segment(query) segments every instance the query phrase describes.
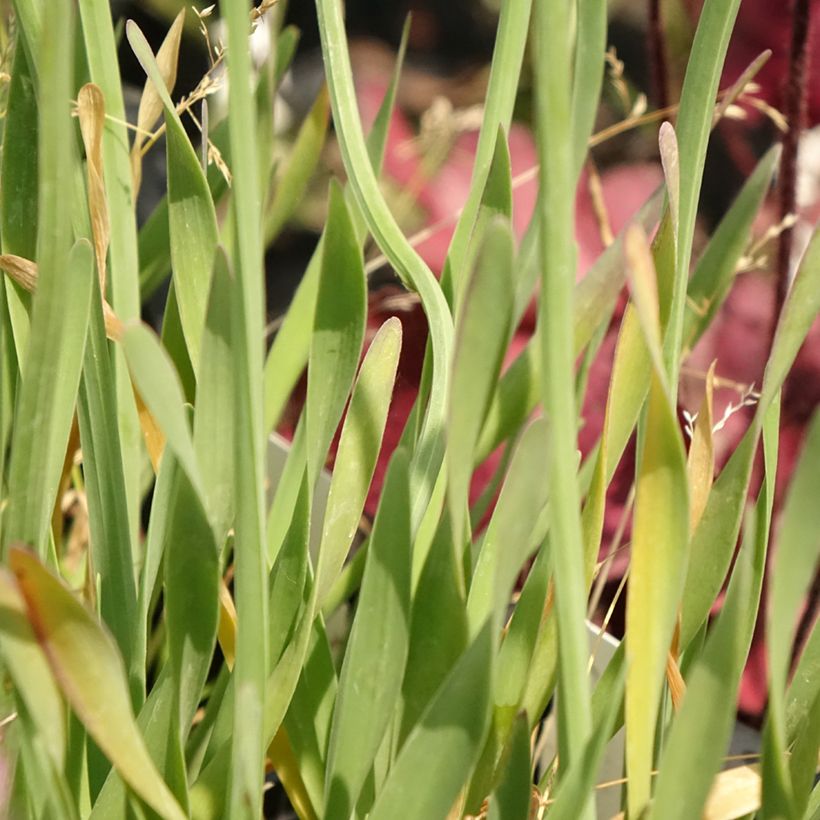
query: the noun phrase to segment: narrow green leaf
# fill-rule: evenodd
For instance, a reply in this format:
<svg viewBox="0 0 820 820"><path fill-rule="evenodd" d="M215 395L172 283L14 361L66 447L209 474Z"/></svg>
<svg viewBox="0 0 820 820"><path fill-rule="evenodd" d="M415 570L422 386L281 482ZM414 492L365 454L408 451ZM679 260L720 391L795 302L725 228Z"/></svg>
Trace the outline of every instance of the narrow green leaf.
<svg viewBox="0 0 820 820"><path fill-rule="evenodd" d="M661 695L666 658L670 647L686 570L689 539L688 485L683 444L662 360L658 300L653 264L646 241L637 228L627 236L627 254L632 267L630 284L653 368L647 408L643 443L638 464L631 555L631 570L626 617L626 763L629 780L628 801L630 815L638 816L649 802L655 725Z"/></svg>
<svg viewBox="0 0 820 820"><path fill-rule="evenodd" d="M529 820L532 801L532 782L530 774L531 763L530 758L530 736L528 720L525 714L521 713L515 719L509 742L508 756L501 780L490 800L487 820Z"/></svg>
<svg viewBox="0 0 820 820"><path fill-rule="evenodd" d="M323 248L323 239L320 239L272 345L265 363L264 378L265 412L265 428L268 432L276 426L292 390L307 363L308 359ZM391 81L367 139L367 152L375 174L380 175L393 108L409 32L409 17L405 25ZM366 225L359 225L362 217L349 185L346 189L346 200L356 227L358 240L363 243L366 233Z"/></svg>
<svg viewBox="0 0 820 820"><path fill-rule="evenodd" d="M570 766L564 778L559 782L554 804L550 807L549 816L552 820L569 820L577 816L578 808L588 800L594 784L600 761L615 725L623 692L624 682L624 673L614 679L610 698L600 719L595 726L582 755L575 764Z"/></svg>
<svg viewBox="0 0 820 820"><path fill-rule="evenodd" d="M187 737L211 663L218 622L218 593L220 574L218 547L204 507L186 475L180 470L177 475L171 502L171 512L167 531L164 564L165 614L170 660L173 669L178 703L178 718L183 740Z"/></svg>
<svg viewBox="0 0 820 820"><path fill-rule="evenodd" d="M395 317L388 320L373 339L359 373L342 430L330 486L316 571L317 601L319 607L335 582L359 525L379 451L392 395L402 338L400 322ZM308 448L310 453L311 417L307 415ZM310 413L311 390L309 380L307 413Z"/></svg>
<svg viewBox="0 0 820 820"><path fill-rule="evenodd" d="M432 351L433 368L430 398L412 463L413 528L417 528L430 501L444 455L444 429L452 339L452 319L444 294L429 268L412 248L388 208L370 163L359 119L341 4L336 0L317 0L319 27L329 86L333 115L342 155L351 185L367 224L374 238L393 264L402 281L418 292L428 320Z"/></svg>
<svg viewBox="0 0 820 820"><path fill-rule="evenodd" d="M270 610L270 658L272 664L277 665L283 652L292 639L303 603L303 598L309 563L310 500L304 464L301 466L302 477L297 497L293 506L292 518L270 574Z"/></svg>
<svg viewBox="0 0 820 820"><path fill-rule="evenodd" d="M407 654L410 612L410 557L411 551L408 458L400 449L394 456L388 471L372 535L354 622L343 662L328 751L325 809L325 818L348 818L358 799L360 791L398 702Z"/></svg>
<svg viewBox="0 0 820 820"><path fill-rule="evenodd" d="M217 545L221 547L233 522L235 502L232 477L234 470L234 449L230 444L234 439L233 399L230 390L232 367L232 350L230 299L232 276L228 260L223 250L217 250L202 343L202 359L199 372L196 409L194 420L193 444L200 467L206 496L208 516L213 526Z"/></svg>
<svg viewBox="0 0 820 820"><path fill-rule="evenodd" d="M389 126L392 119L396 96L406 53L411 27L411 17L408 13L404 23L390 83L378 111L366 140L368 155L376 177L381 177L384 155L387 142Z"/></svg>
<svg viewBox="0 0 820 820"><path fill-rule="evenodd" d="M91 559L104 593L100 602L101 617L114 636L128 670L133 705L136 709L144 698L145 679L144 660L135 649L138 631L135 627L137 615L137 594L134 571L134 554L129 523L128 500L124 469L124 459L119 426L111 423L117 414L115 374L105 333L101 294L97 277L92 276L92 295L89 326L77 404L81 447L83 455L83 473L89 521Z"/></svg>
<svg viewBox="0 0 820 820"><path fill-rule="evenodd" d="M804 725L815 698L820 690L820 622L816 622L804 646L785 698L785 727L787 743L790 747Z"/></svg>
<svg viewBox="0 0 820 820"><path fill-rule="evenodd" d="M140 304L138 278L139 264L136 230L136 213L129 156L129 137L117 53L118 45L113 23L111 5L103 0L80 0L79 5L85 56L91 80L103 91L107 115L102 141L103 171L110 224L109 265L106 294L119 319L125 322L140 318ZM138 537L143 457L141 428L126 363L121 351L114 350L112 357L117 396L117 422L119 429L128 506L131 543L135 543ZM74 209L79 218L84 218L85 198L80 181L82 177L79 164L75 170ZM87 229L80 235L89 235Z"/></svg>
<svg viewBox="0 0 820 820"><path fill-rule="evenodd" d="M402 691L403 706L398 743L402 744L430 703L438 688L451 671L468 644L468 627L464 597L463 579L460 564L461 556L456 554L450 522L445 512L439 523L414 592L409 649ZM440 618L443 612L449 613L447 618ZM416 543L414 552L419 549Z"/></svg>
<svg viewBox="0 0 820 820"><path fill-rule="evenodd" d="M712 125L714 104L725 56L740 0L706 0L701 11L681 94L680 109L676 120L679 149L680 207L676 238L674 287L670 313L670 322L664 341L665 360L675 396L680 357L685 304L696 215L708 140Z"/></svg>
<svg viewBox="0 0 820 820"><path fill-rule="evenodd" d="M632 543L631 571L627 604L627 627L626 648L628 672L625 708L627 732L627 769L630 780L630 812L637 816L648 801L656 713L660 698L665 661L670 645L686 568L688 536L688 510L685 459L676 417L657 375L653 374L649 397L644 448L638 473Z"/></svg>
<svg viewBox="0 0 820 820"><path fill-rule="evenodd" d="M198 373L210 280L217 244L216 216L206 177L169 95L154 56L144 36L135 23L129 20L126 26L127 37L136 56L160 97L165 111L168 178L168 211L172 267L182 326L194 370Z"/></svg>
<svg viewBox="0 0 820 820"><path fill-rule="evenodd" d="M794 798L795 815L799 817L805 816L812 787L816 779L818 752L820 748L820 695L815 699L807 716L807 720L796 740L789 758L790 773Z"/></svg>
<svg viewBox="0 0 820 820"><path fill-rule="evenodd" d="M768 362L765 371L760 406L764 408L768 406L782 385L801 346L814 320L820 311L820 230L816 230L803 257L800 267L790 289L780 317Z"/></svg>
<svg viewBox="0 0 820 820"><path fill-rule="evenodd" d="M369 816L373 820L385 820L400 817L410 820L446 816L466 781L478 757L488 724L492 662L493 636L489 625L477 637L457 662L414 727L397 758Z"/></svg>
<svg viewBox="0 0 820 820"><path fill-rule="evenodd" d="M539 551L526 579L499 651L496 678L494 685L494 701L496 710L508 710L512 707L524 706L531 726L540 719L542 710L528 709L524 695L531 661L540 630L549 628L543 621L548 593L551 566L548 547L544 545ZM554 648L554 618L550 620ZM544 683L543 676L539 676L539 683Z"/></svg>
<svg viewBox="0 0 820 820"><path fill-rule="evenodd" d="M324 254L324 239L323 235L303 275L265 361L264 370L264 429L267 434L273 431L279 422L292 392L308 361L311 345L316 301Z"/></svg>
<svg viewBox="0 0 820 820"><path fill-rule="evenodd" d="M27 259L35 259L37 238L38 176L38 114L34 80L23 43L19 39L14 53L3 134L2 175L0 179L0 231L3 252L17 255ZM7 295L9 316L18 357L22 357L28 345L31 297L20 287L3 277Z"/></svg>
<svg viewBox="0 0 820 820"><path fill-rule="evenodd" d="M273 450L279 458L282 450L286 450L286 459L277 480L275 490L268 514L267 541L267 558L270 565L275 562L291 525L302 483L306 480L306 454L305 419L303 413L298 422L291 443L284 442L273 436L269 441L269 463L272 458L270 454ZM317 510L311 509L311 516L317 517ZM316 522L316 527L321 527L321 517Z"/></svg>
<svg viewBox="0 0 820 820"><path fill-rule="evenodd" d="M604 54L606 50L607 24L607 3L603 0L580 0L577 5L577 30L575 47L572 96L572 141L575 148L574 172L577 178L585 159L588 143L597 115L604 75Z"/></svg>
<svg viewBox="0 0 820 820"><path fill-rule="evenodd" d="M585 571L587 583L591 583L594 567L598 557L603 528L607 489L634 429L648 392L650 381L647 376L651 369L650 355L640 327L638 316L633 305L628 303L621 322L611 374L601 441L595 463L595 470L582 514L585 548Z"/></svg>
<svg viewBox="0 0 820 820"><path fill-rule="evenodd" d="M584 616L586 607L579 486L575 475L577 440L577 417L574 393L573 298L576 263L574 240L574 191L571 93L572 39L569 35L574 4L568 0L535 0L533 34L535 62L535 115L540 178L538 209L540 232L539 256L542 268L541 290L550 297L539 300L541 378L540 383L542 403L552 429L550 452L544 454L550 485L550 529L553 534L551 553L555 578L555 609L559 642L559 707L561 711L561 765L570 766L581 756L591 730ZM579 806L579 818L588 816L588 809Z"/></svg>
<svg viewBox="0 0 820 820"><path fill-rule="evenodd" d="M187 776L178 729L178 700L175 694L175 685L170 665L165 665L161 671L137 717L137 727L143 738L149 755L154 765L163 776L170 790L181 804L186 798L188 790ZM135 802L116 769L111 769L108 774L91 811L90 820L102 820L126 815Z"/></svg>
<svg viewBox="0 0 820 820"><path fill-rule="evenodd" d="M709 636L703 653L688 677L686 694L680 710L673 722L656 783L653 817L688 818L702 813L712 779L720 766L734 726L737 690L753 634L765 565L767 534L765 523L767 515L766 493L762 492L758 502L756 515L748 517L743 542L721 613Z"/></svg>
<svg viewBox="0 0 820 820"><path fill-rule="evenodd" d="M15 541L33 545L41 557L45 555L50 523L74 412L86 339L94 271L93 250L87 240L79 240L72 249L65 270L53 271L58 280L49 285L41 273L40 284L34 300L30 343L26 356L26 376L18 396L9 472L8 508L5 512L4 547Z"/></svg>
<svg viewBox="0 0 820 820"><path fill-rule="evenodd" d="M290 741L302 780L313 805L322 807L326 790L326 773L328 769L328 752L334 706L337 699L338 684L336 670L328 635L321 621L318 617L312 624L309 648L299 675L299 679L282 725Z"/></svg>
<svg viewBox="0 0 820 820"><path fill-rule="evenodd" d="M9 555L10 564L26 602L30 620L61 689L90 734L134 791L163 818L180 819L184 816L153 764L132 715L122 661L112 640L95 619L75 598L72 593L42 566L31 553L14 548Z"/></svg>
<svg viewBox="0 0 820 820"><path fill-rule="evenodd" d="M785 690L790 665L794 626L800 606L808 589L820 556L820 511L816 502L816 489L820 480L820 413L815 413L809 427L802 452L790 486L783 511L770 589L766 628L769 684L769 707L764 738L763 774L764 784L763 817L795 816L794 791L786 755Z"/></svg>
<svg viewBox="0 0 820 820"><path fill-rule="evenodd" d="M330 188L329 214L325 231L321 270L318 287L308 370L307 405L308 474L312 485L323 464L354 380L365 330L366 286L361 253L339 183L333 182Z"/></svg>
<svg viewBox="0 0 820 820"><path fill-rule="evenodd" d="M234 370L233 388L237 455L234 477L237 506L235 544L235 589L238 626L234 672L236 692L233 703L229 797L229 816L257 819L261 813L264 772L264 750L271 739L266 737L264 718L268 700L266 688L268 635L264 477L266 436L262 393L265 286L257 146L254 139L258 128L257 106L249 83L253 73L250 49L250 20L247 0L227 0L220 9L228 30L227 43L228 67L231 80L228 101L228 126L233 179L230 226L237 245L234 260L237 279L232 301Z"/></svg>
<svg viewBox="0 0 820 820"><path fill-rule="evenodd" d="M529 28L532 0L519 0L519 2L501 4L497 33L483 115L468 197L458 221L448 252L448 264L455 278L456 291L460 291L460 280L465 280L470 270L465 263L471 238L492 165L500 131L507 131L510 127Z"/></svg>
<svg viewBox="0 0 820 820"><path fill-rule="evenodd" d="M549 452L549 424L542 418L535 421L525 430L517 447L481 546L469 591L467 609L471 636L475 637L489 618L500 619L504 616L515 581L525 560L543 538L543 533L538 531L538 525L549 495L549 482L544 473L544 454Z"/></svg>
<svg viewBox="0 0 820 820"><path fill-rule="evenodd" d="M482 460L524 423L538 402L539 397L540 357L537 333L503 375L491 404L476 454L478 461ZM577 356L586 346L601 323L613 310L624 284L626 271L623 254L623 239L628 225L601 255L584 277L575 287L573 295L574 317L574 352ZM633 220L648 232L657 222L663 199L663 190L659 189L645 204ZM533 287L541 271L537 252L525 259L525 247L521 247L520 263L533 272ZM538 250L536 242L532 251Z"/></svg>
<svg viewBox="0 0 820 820"><path fill-rule="evenodd" d="M275 185L274 193L265 215L264 233L266 244L272 243L295 211L303 197L309 182L318 164L321 151L324 145L329 119L329 105L326 87L323 86L300 128L288 158L284 165L281 175Z"/></svg>
<svg viewBox="0 0 820 820"><path fill-rule="evenodd" d="M447 454L450 514L455 533L461 538L474 460L474 451L501 367L509 335L514 291L512 280L513 256L513 239L507 220L498 216L489 224L474 270L467 283L456 326L456 336L448 417L448 445Z"/></svg>
<svg viewBox="0 0 820 820"><path fill-rule="evenodd" d="M683 328L683 340L684 350L691 350L714 318L730 289L740 259L747 246L752 225L779 162L781 151L779 145L771 148L761 160L712 235L694 270L689 284Z"/></svg>
<svg viewBox="0 0 820 820"><path fill-rule="evenodd" d="M754 420L715 483L700 523L693 535L689 565L682 605L681 646L685 647L707 617L709 610L723 583L733 555L760 431L765 416L779 392L803 341L820 309L820 232L816 232L811 241L784 304L764 376L763 387Z"/></svg>

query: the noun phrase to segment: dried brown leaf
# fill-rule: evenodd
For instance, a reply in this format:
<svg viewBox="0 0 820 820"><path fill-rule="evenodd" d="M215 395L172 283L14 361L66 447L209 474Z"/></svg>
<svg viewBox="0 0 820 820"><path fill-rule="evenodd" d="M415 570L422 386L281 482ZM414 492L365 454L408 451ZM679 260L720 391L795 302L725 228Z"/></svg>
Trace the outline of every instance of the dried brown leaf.
<svg viewBox="0 0 820 820"><path fill-rule="evenodd" d="M142 145L145 140L145 134L153 128L163 111L163 104L151 81L147 78L142 94L138 111L136 132L131 154L133 197L135 201L141 182L142 156L141 151ZM156 60L162 77L169 92L172 92L176 82L180 43L184 27L185 8L183 8L176 17L156 55Z"/></svg>
<svg viewBox="0 0 820 820"><path fill-rule="evenodd" d="M38 272L37 264L30 260L11 254L2 254L0 257L0 269L10 276L12 280L29 293L33 293L36 287Z"/></svg>
<svg viewBox="0 0 820 820"><path fill-rule="evenodd" d="M102 138L105 121L105 103L101 89L92 83L88 83L81 88L78 97L78 113L87 162L87 176L89 211L91 218L93 239L101 292L105 295L106 269L106 259L110 236L110 227L107 200L105 188L102 151Z"/></svg>
<svg viewBox="0 0 820 820"><path fill-rule="evenodd" d="M716 362L712 362L707 374L705 391L694 428L687 461L687 469L690 493L690 532L694 532L704 511L712 487L714 472L713 417L713 396Z"/></svg>

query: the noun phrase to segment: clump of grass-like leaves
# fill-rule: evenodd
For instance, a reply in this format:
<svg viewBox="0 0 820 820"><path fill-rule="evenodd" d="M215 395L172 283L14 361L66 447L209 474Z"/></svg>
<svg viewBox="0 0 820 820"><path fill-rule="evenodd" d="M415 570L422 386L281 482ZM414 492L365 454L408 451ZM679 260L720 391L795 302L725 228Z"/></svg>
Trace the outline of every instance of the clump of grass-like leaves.
<svg viewBox="0 0 820 820"><path fill-rule="evenodd" d="M401 60L370 134L362 134L339 0L316 0L327 81L282 166L273 169L273 101L297 41L272 2L222 1L226 46L193 96L180 104L172 98L183 18L178 18L156 56L132 21L123 33L147 76L134 137L127 126L116 56L117 37L107 0L14 0L14 20L2 21L10 41L0 186L0 665L10 817L259 817L270 771L301 818L592 817L601 755L617 728L625 726L625 809L628 817L816 817L820 803L814 780L820 742L820 631L812 631L790 679L793 627L820 553L820 417L816 413L785 501L768 592L769 705L760 763L721 773L760 600L772 526L780 389L820 306L820 237L814 236L785 299L750 428L714 481L710 376L689 446L676 416L681 364L725 300L778 161L777 150L766 154L699 256L692 258L695 223L709 132L751 78L722 93L717 85L739 0L705 0L675 122L659 128L665 183L576 285L573 200L600 98L607 12L605 0L507 0L502 5L470 193L456 226L443 278L437 281L384 202L379 176ZM421 392L386 474L373 529L346 568L381 448L402 344L402 323L390 318L366 346L367 284L362 248L370 237L427 314L429 341ZM593 686L585 610L598 567L607 488L634 432L638 440L625 639ZM348 179L331 183L323 235L270 349L266 350L263 252L299 205L322 148L330 109ZM532 49L540 187L535 217L520 248L514 238L508 132L526 48ZM625 284L631 297L620 324L600 444L579 467L577 358L594 348ZM487 528L474 533L468 493L474 466L505 442L510 450ZM143 228L134 217L143 157L162 130L167 152L168 192ZM305 369L306 399L280 478L268 486L269 439ZM199 116L203 147L194 147L182 119L222 84L229 94L225 117ZM505 371L503 354L533 292L538 304L538 332ZM558 760L544 766L533 750L545 710L557 694ZM81 499L88 549L71 551L59 503L69 491ZM170 274L161 337L140 320L141 305ZM267 64L252 66L248 35L264 13L275 45ZM326 624L356 594L342 650L330 641ZM341 427L326 506L315 501L332 441ZM766 475L751 508L746 502L759 449ZM725 585L725 601L713 623L708 614Z"/></svg>

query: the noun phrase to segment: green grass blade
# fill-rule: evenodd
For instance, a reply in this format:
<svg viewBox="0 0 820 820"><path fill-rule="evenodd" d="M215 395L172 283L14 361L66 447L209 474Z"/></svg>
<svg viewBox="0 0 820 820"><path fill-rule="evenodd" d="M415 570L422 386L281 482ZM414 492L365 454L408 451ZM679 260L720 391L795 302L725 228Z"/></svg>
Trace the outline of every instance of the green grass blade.
<svg viewBox="0 0 820 820"><path fill-rule="evenodd" d="M397 451L389 468L371 540L355 617L342 668L328 751L325 809L325 818L347 818L358 799L360 791L398 702L407 654L410 612L410 557L411 553L408 469L408 459L404 451Z"/></svg>
<svg viewBox="0 0 820 820"><path fill-rule="evenodd" d="M117 57L117 44L111 16L111 5L105 0L80 0L79 7L85 53L91 80L102 90L108 116L103 134L103 168L109 217L109 267L106 296L120 319L125 321L140 318L140 307L138 280L139 260L136 233L136 219L129 154L129 135L125 123L126 116ZM142 439L139 421L125 361L119 350L112 352L117 394L117 415L123 459L132 542L136 541L138 533L142 451Z"/></svg>
<svg viewBox="0 0 820 820"><path fill-rule="evenodd" d="M481 545L468 595L467 608L471 636L475 637L488 619L503 619L515 581L526 558L537 546L543 535L537 528L549 494L549 485L543 474L544 456L550 449L549 423L542 418L535 421L525 430L517 447Z"/></svg>
<svg viewBox="0 0 820 820"><path fill-rule="evenodd" d="M401 325L397 318L391 318L382 327L372 341L359 373L342 430L331 480L316 571L317 607L321 605L339 574L359 524L381 444L391 400L401 346ZM307 429L310 438L310 424Z"/></svg>
<svg viewBox="0 0 820 820"><path fill-rule="evenodd" d="M704 332L711 324L730 289L738 263L747 246L750 232L764 196L768 190L780 158L780 146L775 146L762 158L713 234L705 250L698 261L689 283L682 341L685 349L691 350Z"/></svg>
<svg viewBox="0 0 820 820"><path fill-rule="evenodd" d="M217 544L221 548L233 521L235 507L234 488L231 478L234 472L234 449L229 443L235 440L233 399L229 388L232 376L232 346L230 304L231 273L228 260L223 250L218 248L212 279L202 343L202 359L199 372L196 411L194 422L193 442L200 468L206 496L208 516L212 524Z"/></svg>
<svg viewBox="0 0 820 820"><path fill-rule="evenodd" d="M316 301L321 273L324 243L323 236L307 267L265 361L264 370L264 430L269 434L279 422L292 392L308 361L311 344Z"/></svg>
<svg viewBox="0 0 820 820"><path fill-rule="evenodd" d="M679 220L676 238L675 274L669 326L666 333L664 350L667 373L673 382L673 391L676 396L686 296L696 216L708 140L712 125L714 104L725 56L740 0L707 0L702 9L690 55L681 95L680 109L676 120L681 182Z"/></svg>
<svg viewBox="0 0 820 820"><path fill-rule="evenodd" d="M302 604L309 563L309 527L310 505L309 492L304 467L302 463L300 487L293 508L291 523L287 530L270 576L270 661L276 666L293 635Z"/></svg>
<svg viewBox="0 0 820 820"><path fill-rule="evenodd" d="M813 703L820 689L820 628L816 622L805 644L785 697L785 727L787 743L790 747L799 732L803 727Z"/></svg>
<svg viewBox="0 0 820 820"><path fill-rule="evenodd" d="M688 483L684 450L674 404L664 369L662 357L657 282L649 247L639 228L632 228L626 238L626 250L631 270L630 286L652 367L652 373L642 445L638 461L631 552L631 570L626 612L626 764L629 781L628 804L630 815L639 816L649 802L655 725L662 692L664 667L671 642L686 570L689 539Z"/></svg>
<svg viewBox="0 0 820 820"><path fill-rule="evenodd" d="M754 420L715 483L701 521L692 538L690 559L682 605L681 646L685 647L704 621L725 579L734 550L763 418L780 390L803 341L820 309L820 233L814 234L785 302L764 376L762 393Z"/></svg>
<svg viewBox="0 0 820 820"><path fill-rule="evenodd" d="M559 639L559 707L561 711L562 765L569 766L581 755L591 728L584 619L586 598L582 558L582 536L579 512L579 492L575 474L577 435L577 416L574 399L572 301L576 262L574 243L574 191L570 88L570 31L571 3L566 0L536 0L534 20L534 39L536 59L536 127L541 180L538 208L541 230L540 258L543 269L541 287L550 298L540 300L541 395L545 413L551 422L552 434L547 466L551 493L552 558L556 584L555 604ZM579 817L588 813L579 806Z"/></svg>
<svg viewBox="0 0 820 820"><path fill-rule="evenodd" d="M37 622L37 635L54 674L64 694L90 734L134 791L162 817L176 820L185 817L153 765L132 715L122 661L111 638L71 592L43 567L30 552L14 549L10 555L10 563L26 602L30 621Z"/></svg>
<svg viewBox="0 0 820 820"><path fill-rule="evenodd" d="M265 429L269 433L276 425L291 393L308 360L320 269L323 251L323 239L320 239L272 345L265 363L264 375ZM391 82L367 139L367 152L375 174L380 175L388 133L410 27L406 22ZM366 236L366 225L360 225L362 218L351 189L347 185L345 197L361 244Z"/></svg>
<svg viewBox="0 0 820 820"><path fill-rule="evenodd" d="M469 245L490 172L500 129L507 131L510 126L528 34L532 0L518 0L502 4L501 8L482 121L474 162L470 190L451 241L448 256L448 264L455 278L456 291L460 290L459 283L467 277L469 272L466 262Z"/></svg>
<svg viewBox="0 0 820 820"><path fill-rule="evenodd" d="M147 636L151 606L155 595L155 589L160 573L166 540L165 535L167 530L173 489L176 483L176 473L180 468L172 450L168 450L164 454L159 466L152 496L148 527L144 545L143 560L139 579L138 600L138 610L135 645L135 661L144 668L146 659Z"/></svg>
<svg viewBox="0 0 820 820"><path fill-rule="evenodd" d="M117 416L115 376L105 332L101 298L98 281L92 276L93 290L90 319L77 405L81 446L83 454L83 473L89 520L91 558L104 593L101 597L100 608L101 617L113 634L124 660L128 672L133 704L136 708L144 698L145 679L144 660L135 649L138 631L135 627L137 615L137 593L134 572L134 553L131 538L123 453L119 427L110 422Z"/></svg>
<svg viewBox="0 0 820 820"><path fill-rule="evenodd" d="M406 53L411 27L411 18L409 14L405 20L398 49L396 53L395 63L390 83L378 111L366 140L368 155L376 177L381 176L385 150L387 142L388 132L394 109L396 96Z"/></svg>
<svg viewBox="0 0 820 820"><path fill-rule="evenodd" d="M164 555L164 608L170 660L173 669L178 703L178 718L183 740L187 737L211 663L218 622L218 592L220 576L218 548L204 507L186 475L179 470L171 502L172 509L166 536Z"/></svg>
<svg viewBox="0 0 820 820"><path fill-rule="evenodd" d="M41 277L33 308L31 340L27 354L26 378L19 393L9 470L9 489L8 508L5 513L4 547L16 540L32 545L41 557L45 555L50 523L76 402L87 331L94 271L93 252L88 241L81 240L71 249L66 268Z"/></svg>
<svg viewBox="0 0 820 820"><path fill-rule="evenodd" d="M265 216L264 232L266 244L273 242L294 212L305 194L309 182L319 162L321 151L324 145L329 119L329 108L327 90L323 87L301 126L281 175L275 185L273 196Z"/></svg>
<svg viewBox="0 0 820 820"><path fill-rule="evenodd" d="M464 518L473 468L475 448L501 367L509 335L514 292L512 277L514 247L512 234L505 218L497 217L489 225L473 272L465 286L465 293L456 324L456 335L447 428L448 434L447 464L448 468L450 513L455 533L460 539L465 523Z"/></svg>
<svg viewBox="0 0 820 820"><path fill-rule="evenodd" d="M312 805L322 806L326 787L327 757L333 714L338 688L336 669L328 635L321 620L317 618L313 623L310 638L310 643L296 687L283 722L283 727L290 741L304 783Z"/></svg>
<svg viewBox="0 0 820 820"><path fill-rule="evenodd" d="M305 480L306 458L305 421L303 414L300 418L289 446L285 463L279 477L268 513L267 544L267 560L271 566L277 558L291 524L302 482ZM273 438L269 446L278 448L280 443Z"/></svg>
<svg viewBox="0 0 820 820"><path fill-rule="evenodd" d="M181 745L178 738L177 699L175 695L175 686L169 664L162 669L137 717L137 727L141 733L151 759L164 778L169 788L181 804L186 797L188 785ZM126 815L135 802L117 771L113 769L109 773L93 805L89 820L99 820Z"/></svg>
<svg viewBox="0 0 820 820"><path fill-rule="evenodd" d="M403 706L398 743L403 742L431 701L436 691L468 645L468 631L460 556L456 554L450 523L446 513L439 522L414 591L409 651L402 691ZM446 620L439 617L442 612L448 612ZM414 547L414 558L418 548L418 542Z"/></svg>
<svg viewBox="0 0 820 820"><path fill-rule="evenodd" d="M477 458L480 462L521 426L529 416L539 400L540 362L539 342L537 333L503 375L491 404L477 450ZM613 310L625 281L625 268L623 254L623 230L596 261L586 275L575 287L573 296L575 352L576 356L584 349L601 323ZM633 221L648 232L657 222L663 200L663 190L659 190L646 202ZM526 249L522 247L520 264L527 266L525 275L533 276L533 287L541 271L537 252L527 259L522 259Z"/></svg>
<svg viewBox="0 0 820 820"><path fill-rule="evenodd" d="M796 817L804 817L810 799L812 787L816 778L818 751L820 747L820 697L816 697L808 714L806 723L797 737L789 758L789 764Z"/></svg>
<svg viewBox="0 0 820 820"><path fill-rule="evenodd" d="M790 289L779 320L769 359L765 371L760 406L766 408L779 391L814 320L820 311L820 231L815 231L801 262L800 267Z"/></svg>
<svg viewBox="0 0 820 820"><path fill-rule="evenodd" d="M319 26L336 131L346 169L360 208L374 238L393 264L403 281L419 293L429 324L433 362L432 390L419 441L412 462L413 524L416 529L432 496L434 486L444 455L444 430L452 339L452 320L443 292L429 269L411 247L386 205L370 162L359 119L340 0L317 0Z"/></svg>
<svg viewBox="0 0 820 820"><path fill-rule="evenodd" d="M489 707L492 670L493 635L489 624L461 656L410 733L369 815L372 820L385 820L400 817L410 820L445 817L455 802L479 755L489 721Z"/></svg>
<svg viewBox="0 0 820 820"><path fill-rule="evenodd" d="M586 156L589 138L592 132L598 109L604 74L604 53L606 49L607 23L607 3L603 0L580 0L577 4L577 29L575 49L572 100L572 139L576 149L574 172L577 179Z"/></svg>
<svg viewBox="0 0 820 820"><path fill-rule="evenodd" d="M168 211L172 267L181 321L190 358L195 371L199 368L209 286L217 246L217 231L216 216L206 177L165 86L161 73L150 47L136 24L129 20L127 27L127 36L134 52L161 99L165 112L168 177Z"/></svg>
<svg viewBox="0 0 820 820"><path fill-rule="evenodd" d="M520 595L498 655L498 670L505 670L503 674L497 674L494 686L494 702L497 711L520 705L525 709L531 725L540 718L542 710L526 708L525 692L531 660L537 644L539 632L549 628L554 633L554 618L542 624L542 617L548 593L548 584L551 572L548 547L544 544L537 555ZM543 684L543 676L538 682Z"/></svg>
<svg viewBox="0 0 820 820"><path fill-rule="evenodd" d="M772 576L766 629L769 678L769 707L764 740L763 774L764 780L764 816L794 816L794 796L786 753L785 704L784 694L790 665L794 626L801 602L805 596L820 555L820 511L816 502L816 489L820 480L820 413L815 413L808 430L804 446L787 495L778 536L778 544Z"/></svg>
<svg viewBox="0 0 820 820"><path fill-rule="evenodd" d="M549 812L549 817L553 820L570 820L577 815L577 807L588 800L594 784L600 761L611 736L617 719L624 686L624 676L623 671L613 679L611 692L605 710L596 724L583 752L577 763L569 768L564 778L559 782L554 803Z"/></svg>
<svg viewBox="0 0 820 820"><path fill-rule="evenodd" d="M667 818L688 818L701 814L714 775L721 765L734 726L737 690L753 634L765 565L768 530L766 524L771 500L764 491L759 498L755 515L748 517L743 542L720 616L710 632L704 651L688 677L686 694L680 711L674 719L656 783L653 816Z"/></svg>
<svg viewBox="0 0 820 820"><path fill-rule="evenodd" d="M341 189L336 182L331 184L328 220L325 235L309 358L306 415L308 450L307 460L309 480L313 486L327 455L327 451L340 419L355 377L365 330L366 300L366 285L361 252Z"/></svg>
<svg viewBox="0 0 820 820"><path fill-rule="evenodd" d="M0 182L0 230L3 252L17 255L27 259L35 259L37 238L38 178L38 109L33 76L22 42L18 41L14 54L3 135L3 149ZM20 359L28 346L31 300L30 294L4 276L4 286L7 294L9 317L17 354Z"/></svg>
<svg viewBox="0 0 820 820"><path fill-rule="evenodd" d="M79 0L79 4L86 55L92 81L102 89L108 116L103 137L103 162L110 221L110 230L111 304L121 320L125 321L139 317L138 258L136 235L136 220L132 190L132 179L129 155L129 137L125 122L126 115L117 57L117 44L111 17L111 6L104 0Z"/></svg>
<svg viewBox="0 0 820 820"><path fill-rule="evenodd" d="M488 820L529 820L532 799L532 784L530 774L530 742L528 721L525 714L519 714L515 720L509 742L508 756L502 777L490 800L488 812Z"/></svg>

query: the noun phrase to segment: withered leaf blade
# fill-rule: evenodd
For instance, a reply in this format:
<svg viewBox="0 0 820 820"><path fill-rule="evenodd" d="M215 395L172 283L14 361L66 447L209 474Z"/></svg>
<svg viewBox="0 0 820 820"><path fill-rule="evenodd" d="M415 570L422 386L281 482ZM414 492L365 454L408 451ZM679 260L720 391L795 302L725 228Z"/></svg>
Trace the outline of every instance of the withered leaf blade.
<svg viewBox="0 0 820 820"><path fill-rule="evenodd" d="M102 138L105 121L105 103L101 89L92 83L88 83L81 88L78 97L78 107L80 126L87 159L87 177L89 210L91 218L95 254L100 282L101 292L105 294L106 270L106 258L110 236L110 230L107 199L105 189L102 152Z"/></svg>
<svg viewBox="0 0 820 820"><path fill-rule="evenodd" d="M151 80L146 79L138 110L137 129L131 151L132 182L135 201L141 184L142 149L147 133L151 131L163 112L163 104ZM185 21L185 7L177 15L156 55L156 60L167 89L171 93L176 83L180 43Z"/></svg>

